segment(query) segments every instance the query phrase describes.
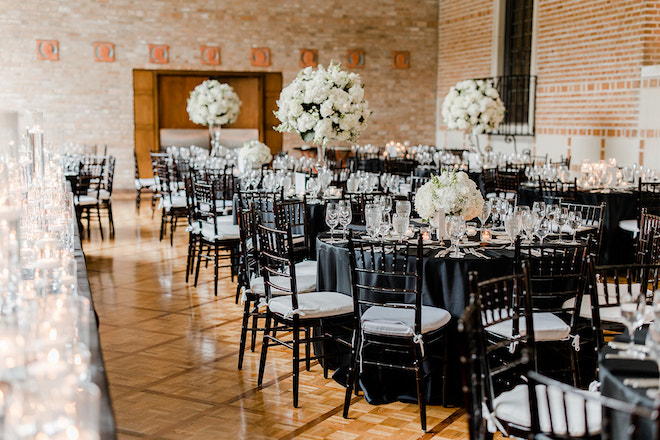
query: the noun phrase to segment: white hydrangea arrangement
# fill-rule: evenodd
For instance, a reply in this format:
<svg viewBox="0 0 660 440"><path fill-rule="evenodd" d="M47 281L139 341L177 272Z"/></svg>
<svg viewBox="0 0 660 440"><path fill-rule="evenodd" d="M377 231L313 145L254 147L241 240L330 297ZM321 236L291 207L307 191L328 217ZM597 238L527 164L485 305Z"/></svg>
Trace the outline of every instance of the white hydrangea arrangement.
<svg viewBox="0 0 660 440"><path fill-rule="evenodd" d="M434 176L417 190L414 200L415 211L424 219L432 219L438 211L444 211L446 215L463 216L466 220L470 220L478 216L483 208L484 200L475 182L464 172L445 171L438 176Z"/></svg>
<svg viewBox="0 0 660 440"><path fill-rule="evenodd" d="M269 147L266 145L256 140L251 140L245 142L238 152L238 157L254 165L259 166L269 163L272 159L272 155Z"/></svg>
<svg viewBox="0 0 660 440"><path fill-rule="evenodd" d="M504 118L505 107L491 80L465 80L452 87L444 100L442 107L442 115L444 124L450 129L466 130L471 129L477 133L487 133L495 130Z"/></svg>
<svg viewBox="0 0 660 440"><path fill-rule="evenodd" d="M230 85L222 83L216 80L205 80L192 91L187 102L187 111L192 122L206 126L211 125L223 125L235 122L240 112L241 102L238 96Z"/></svg>
<svg viewBox="0 0 660 440"><path fill-rule="evenodd" d="M301 71L293 82L282 90L275 115L282 122L275 129L281 132L298 132L304 141L323 145L329 140L334 140L355 142L367 125L367 120L370 114L368 103L364 98L364 89L359 74L342 71L339 65L330 64L326 71L320 64L316 70L309 66Z"/></svg>

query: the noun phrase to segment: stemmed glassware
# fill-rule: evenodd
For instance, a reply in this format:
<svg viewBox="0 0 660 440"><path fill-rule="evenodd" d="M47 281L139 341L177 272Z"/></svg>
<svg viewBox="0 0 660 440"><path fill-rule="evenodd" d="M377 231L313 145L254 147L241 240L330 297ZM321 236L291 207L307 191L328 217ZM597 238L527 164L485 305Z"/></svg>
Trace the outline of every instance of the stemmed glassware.
<svg viewBox="0 0 660 440"><path fill-rule="evenodd" d="M572 239L571 244L577 244L576 235L578 229L582 223L582 215L581 211L570 211L567 218L567 223L572 232Z"/></svg>
<svg viewBox="0 0 660 440"><path fill-rule="evenodd" d="M404 201L398 200L400 201L396 201L396 213L409 218L411 214L411 202L409 201Z"/></svg>
<svg viewBox="0 0 660 440"><path fill-rule="evenodd" d="M625 354L635 356L637 352L634 348L634 335L636 330L644 323L646 304L646 296L643 289L637 289L631 286L627 289L621 289L619 296L619 305L621 316L628 331L629 335L629 347Z"/></svg>
<svg viewBox="0 0 660 440"><path fill-rule="evenodd" d="M448 230L450 238L451 244L449 256L453 258L460 258L464 255L460 251L458 247L458 243L463 237L466 231L466 226L464 218L461 216L450 216L448 223Z"/></svg>
<svg viewBox="0 0 660 440"><path fill-rule="evenodd" d="M551 227L551 223L546 217L540 219L536 226L535 234L539 237L542 246L545 238L549 233Z"/></svg>
<svg viewBox="0 0 660 440"><path fill-rule="evenodd" d="M528 210L521 213L522 227L526 237L528 243L532 243L533 239L534 231L535 233L537 222L541 220L536 212Z"/></svg>
<svg viewBox="0 0 660 440"><path fill-rule="evenodd" d="M549 233L553 233L554 229L555 220L557 216L559 208L555 205L547 205L546 208L546 217L550 222L550 229Z"/></svg>
<svg viewBox="0 0 660 440"><path fill-rule="evenodd" d="M486 222L490 216L492 208L491 201L488 200L484 202L483 207L481 211L478 216L478 217L480 221L481 231L482 235L483 233L486 229L485 224L486 226Z"/></svg>
<svg viewBox="0 0 660 440"><path fill-rule="evenodd" d="M370 204L365 207L365 224L367 232L373 240L375 240L379 232L382 213L378 205Z"/></svg>
<svg viewBox="0 0 660 440"><path fill-rule="evenodd" d="M333 202L329 202L326 206L325 217L326 224L331 228L331 238L330 242L334 244L334 230L339 222L339 214L338 210L337 203Z"/></svg>
<svg viewBox="0 0 660 440"><path fill-rule="evenodd" d="M556 215L555 218L555 222L557 223L559 232L559 236L558 243L564 244L565 243L562 238L562 230L563 226L567 224L569 212L568 213L568 208L559 208L559 210Z"/></svg>
<svg viewBox="0 0 660 440"><path fill-rule="evenodd" d="M392 224L394 231L398 237L399 241L402 242L406 236L409 225L409 217L395 212L392 216Z"/></svg>
<svg viewBox="0 0 660 440"><path fill-rule="evenodd" d="M381 237L381 243L384 243L385 238L389 233L392 226L391 221L390 214L384 210L382 210L379 227L379 231L378 232Z"/></svg>
<svg viewBox="0 0 660 440"><path fill-rule="evenodd" d="M513 249L514 247L516 238L520 233L522 226L522 220L521 216L515 213L513 213L506 216L504 220L504 224L505 230L511 241L509 249Z"/></svg>
<svg viewBox="0 0 660 440"><path fill-rule="evenodd" d="M345 240L346 238L346 229L348 225L352 222L352 210L351 206L350 201L346 200L340 200L338 206L339 223L343 229L342 239Z"/></svg>

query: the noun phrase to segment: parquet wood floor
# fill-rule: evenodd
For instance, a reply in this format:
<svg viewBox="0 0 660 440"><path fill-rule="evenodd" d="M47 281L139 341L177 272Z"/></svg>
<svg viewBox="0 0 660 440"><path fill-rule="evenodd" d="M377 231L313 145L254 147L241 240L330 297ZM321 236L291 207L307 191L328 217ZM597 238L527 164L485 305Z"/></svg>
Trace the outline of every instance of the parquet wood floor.
<svg viewBox="0 0 660 440"><path fill-rule="evenodd" d="M417 405L398 403L376 406L366 403L362 396L354 398L349 419L341 418L344 388L330 379L325 379L318 364L301 374L301 401L299 409L292 408L290 352L276 348L270 349L263 390L257 389L258 352L247 352L242 372L236 369L242 307L234 303L235 287L226 268L222 271L218 298L213 295L213 269L203 270L197 288L185 281L185 269L187 234L182 226L175 231L174 246L170 246L169 237L159 242L160 214L152 218L149 201L143 202L140 215L136 215L133 194L114 194L116 238L102 241L97 226L92 225L91 237L83 240L94 303L100 319L100 338L109 380L119 439L306 439L360 440L375 439L468 439L464 408L428 407L428 433L422 432L419 425Z"/></svg>

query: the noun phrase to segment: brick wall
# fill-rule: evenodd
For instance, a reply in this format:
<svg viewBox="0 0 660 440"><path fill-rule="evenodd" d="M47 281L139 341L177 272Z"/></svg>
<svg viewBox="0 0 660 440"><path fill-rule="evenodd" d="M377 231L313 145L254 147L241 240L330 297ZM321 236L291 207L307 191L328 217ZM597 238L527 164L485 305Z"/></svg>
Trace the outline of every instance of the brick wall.
<svg viewBox="0 0 660 440"><path fill-rule="evenodd" d="M644 159L644 166L660 168L656 153L648 150L657 142L648 139L657 137L657 122L648 121L650 114L659 114L660 102L649 98L658 85L654 80L658 74L641 75L643 66L660 64L660 0L596 0L587 2L580 0L544 0L536 2L536 70L538 81L536 121L537 135L529 145L540 153L558 159L560 155L572 154L574 165L583 159L598 160L602 157L617 157L619 162L627 165ZM493 1L485 0L467 9L448 0L440 0L438 97L440 104L448 87L460 79L499 73L488 71L497 52L493 50ZM494 148L509 152L511 148L495 136L488 140ZM447 137L444 127L439 126L438 142Z"/></svg>
<svg viewBox="0 0 660 440"><path fill-rule="evenodd" d="M435 125L438 2L434 0L417 0L414 5L397 0L363 0L359 2L314 0L252 1L221 0L151 1L137 2L126 0L34 0L30 1L4 0L0 17L0 59L3 67L0 76L0 109L20 111L30 108L44 110L47 133L55 143L107 144L110 153L118 156L116 188L132 188L133 110L132 68L157 69L203 70L200 60L200 45L220 46L222 63L216 70L247 71L263 69L282 72L285 85L299 72L299 50L305 48L318 49L320 63L326 65L332 60L346 64L346 51L359 48L366 52L365 68L357 70L363 77L373 114L369 127L360 139L361 143L383 144L392 139L428 144L434 141ZM37 60L36 43L38 39L59 40L60 60L55 62ZM99 41L115 43L116 59L114 63L94 62L93 43ZM170 49L170 64L159 66L148 62L148 44L168 44ZM250 48L263 46L271 48L272 65L266 69L250 66ZM406 70L392 70L392 53L396 50L409 50L411 55L411 68ZM285 149L301 143L295 135L285 135Z"/></svg>

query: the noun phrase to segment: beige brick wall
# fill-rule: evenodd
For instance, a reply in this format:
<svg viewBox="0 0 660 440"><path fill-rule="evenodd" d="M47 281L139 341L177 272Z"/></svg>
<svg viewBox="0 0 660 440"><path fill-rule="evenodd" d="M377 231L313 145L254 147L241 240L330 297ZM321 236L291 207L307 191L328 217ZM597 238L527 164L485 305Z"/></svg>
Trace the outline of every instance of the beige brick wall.
<svg viewBox="0 0 660 440"><path fill-rule="evenodd" d="M366 53L366 65L358 71L363 77L373 114L369 127L360 139L361 143L383 144L391 139L432 144L435 136L435 126L438 1L434 0L417 0L411 3L398 0L362 0L358 2L317 0L247 1L225 0L134 1L128 0L2 0L0 18L0 109L20 111L30 108L44 110L46 131L56 143L108 144L109 152L118 157L117 188L132 188L133 110L132 69L159 69L204 70L199 60L201 44L221 47L221 65L216 69L226 71L244 71L261 70L250 65L250 48L265 46L271 48L272 64L267 70L282 72L285 85L299 72L299 50L305 48L318 49L320 63L326 65L332 60L346 63L347 49L363 49ZM36 39L59 40L60 60L55 62L37 60ZM93 42L106 41L115 43L116 59L114 63L94 62ZM170 64L161 66L148 63L148 44L167 44L170 48ZM409 50L411 55L411 69L392 70L392 53L396 50ZM295 135L285 135L285 148L291 148L300 142Z"/></svg>

